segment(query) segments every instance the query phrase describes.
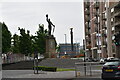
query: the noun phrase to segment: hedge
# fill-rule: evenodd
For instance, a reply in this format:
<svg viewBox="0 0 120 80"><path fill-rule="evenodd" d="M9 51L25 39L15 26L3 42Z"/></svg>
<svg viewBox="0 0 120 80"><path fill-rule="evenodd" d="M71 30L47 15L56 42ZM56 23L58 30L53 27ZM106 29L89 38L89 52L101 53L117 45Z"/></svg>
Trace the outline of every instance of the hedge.
<svg viewBox="0 0 120 80"><path fill-rule="evenodd" d="M47 71L51 71L56 72L57 68L58 67L48 67L42 66L38 66L38 70ZM37 71L37 67L35 67L36 69Z"/></svg>

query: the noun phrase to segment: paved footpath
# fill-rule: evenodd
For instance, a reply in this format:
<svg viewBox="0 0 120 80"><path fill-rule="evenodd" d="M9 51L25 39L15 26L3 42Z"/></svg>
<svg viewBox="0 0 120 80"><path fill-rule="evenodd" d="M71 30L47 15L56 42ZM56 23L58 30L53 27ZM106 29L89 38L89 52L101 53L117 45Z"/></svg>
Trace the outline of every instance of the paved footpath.
<svg viewBox="0 0 120 80"><path fill-rule="evenodd" d="M75 76L75 72L73 71L69 71L55 72L43 72L39 71L39 74L34 74L34 71L32 70L3 70L3 78L74 78Z"/></svg>
<svg viewBox="0 0 120 80"><path fill-rule="evenodd" d="M80 76L76 78L75 75L75 71L68 71L54 72L43 72L39 71L39 74L34 74L34 71L32 70L3 70L2 72L3 76L2 74L3 78L25 78L30 80L31 79L36 79L34 78L42 80L40 79L43 79L50 78L48 79L52 78L56 79L55 78L61 79L59 78L63 79L62 78L70 80L81 78L82 79L83 78L87 78L85 79L90 78L99 78L100 80L100 75L94 76L86 76L86 77L84 76Z"/></svg>

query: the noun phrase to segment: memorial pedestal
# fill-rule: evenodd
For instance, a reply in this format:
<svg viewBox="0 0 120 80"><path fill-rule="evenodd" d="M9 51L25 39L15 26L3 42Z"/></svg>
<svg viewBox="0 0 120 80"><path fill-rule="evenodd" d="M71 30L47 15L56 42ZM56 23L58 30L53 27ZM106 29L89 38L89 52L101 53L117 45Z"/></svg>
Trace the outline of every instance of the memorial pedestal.
<svg viewBox="0 0 120 80"><path fill-rule="evenodd" d="M46 52L44 56L46 57L44 58L56 58L56 41L54 36L52 34L51 36L47 36L46 39Z"/></svg>

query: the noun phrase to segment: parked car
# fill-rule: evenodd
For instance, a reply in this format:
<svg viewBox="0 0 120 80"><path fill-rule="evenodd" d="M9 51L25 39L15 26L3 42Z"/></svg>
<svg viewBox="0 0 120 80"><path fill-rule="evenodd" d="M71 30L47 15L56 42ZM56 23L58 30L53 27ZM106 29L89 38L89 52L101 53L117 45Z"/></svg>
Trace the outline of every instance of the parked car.
<svg viewBox="0 0 120 80"><path fill-rule="evenodd" d="M103 65L101 77L103 80L110 79L110 80L115 79L115 80L118 79L120 80L120 61L114 61L110 62L107 62Z"/></svg>
<svg viewBox="0 0 120 80"><path fill-rule="evenodd" d="M94 58L86 58L86 61L89 62L97 62L98 60Z"/></svg>
<svg viewBox="0 0 120 80"><path fill-rule="evenodd" d="M101 58L100 61L100 63L105 63L107 60L107 58Z"/></svg>
<svg viewBox="0 0 120 80"><path fill-rule="evenodd" d="M43 59L45 57L42 55L37 57L39 58L37 59Z"/></svg>
<svg viewBox="0 0 120 80"><path fill-rule="evenodd" d="M111 60L115 58L113 57L108 57L107 60Z"/></svg>
<svg viewBox="0 0 120 80"><path fill-rule="evenodd" d="M119 58L110 57L112 58L107 58L106 62L116 61L120 60Z"/></svg>

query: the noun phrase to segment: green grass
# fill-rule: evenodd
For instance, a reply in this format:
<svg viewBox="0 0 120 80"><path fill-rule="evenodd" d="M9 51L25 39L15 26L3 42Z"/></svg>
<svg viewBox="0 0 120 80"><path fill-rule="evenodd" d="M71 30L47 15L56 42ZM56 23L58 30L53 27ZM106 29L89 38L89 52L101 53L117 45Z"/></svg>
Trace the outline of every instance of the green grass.
<svg viewBox="0 0 120 80"><path fill-rule="evenodd" d="M42 70L41 69L44 71L49 70L53 69L51 70L60 71L75 71L75 69L71 69L63 68L51 67L42 66L38 66L38 70ZM54 69L57 68L56 70Z"/></svg>
<svg viewBox="0 0 120 80"><path fill-rule="evenodd" d="M57 71L75 71L75 69L69 69L61 68L57 68Z"/></svg>

